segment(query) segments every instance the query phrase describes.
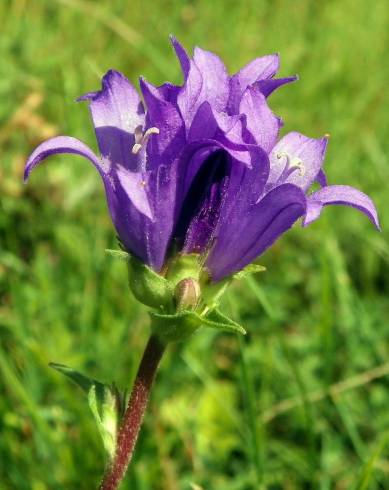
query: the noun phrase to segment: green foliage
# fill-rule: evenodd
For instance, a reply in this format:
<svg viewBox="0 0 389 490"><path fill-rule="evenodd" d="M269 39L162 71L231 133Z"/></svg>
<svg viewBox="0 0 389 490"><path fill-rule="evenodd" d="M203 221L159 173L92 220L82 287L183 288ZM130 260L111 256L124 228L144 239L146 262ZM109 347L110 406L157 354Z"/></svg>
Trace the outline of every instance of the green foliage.
<svg viewBox="0 0 389 490"><path fill-rule="evenodd" d="M84 391L87 396L89 406L95 419L99 431L102 438L103 444L109 459L113 459L115 453L118 427L123 413L125 409L126 397L120 393L115 385L106 385L96 380L90 378L67 366L50 362L50 366L70 379Z"/></svg>
<svg viewBox="0 0 389 490"><path fill-rule="evenodd" d="M326 165L331 183L345 183L357 186L372 196L380 211L383 233L377 233L366 219L352 209L327 208L318 222L303 230L297 226L260 259L268 272L249 276L231 286L221 309L248 329L245 338L204 329L185 343L172 344L162 365L131 470L123 487L135 490L188 490L192 488L234 490L278 490L367 488L374 490L389 488L389 452L383 436L388 427L389 265L387 188L389 143L387 136L389 67L385 60L389 38L387 1L345 0L341 2L317 2L312 0L231 2L219 0L141 2L117 0L5 0L0 3L0 158L0 488L5 490L94 489L104 465L104 453L84 399L74 396L74 387L48 368L49 361L65 363L98 379L115 380L121 389L130 386L148 335L148 313L129 296L125 263L105 256L104 249L117 247L98 174L77 156L57 156L37 170L26 187L22 183L23 164L28 153L44 139L55 134L71 134L96 147L87 108L72 101L83 92L99 88L101 74L113 67L123 71L135 82L140 73L155 83L180 80L179 68L167 40L171 31L189 48L197 43L220 54L232 72L257 55L280 51L282 58L282 76L298 72L301 80L271 97L272 109L286 120L284 131L297 130L316 137L331 132Z"/></svg>

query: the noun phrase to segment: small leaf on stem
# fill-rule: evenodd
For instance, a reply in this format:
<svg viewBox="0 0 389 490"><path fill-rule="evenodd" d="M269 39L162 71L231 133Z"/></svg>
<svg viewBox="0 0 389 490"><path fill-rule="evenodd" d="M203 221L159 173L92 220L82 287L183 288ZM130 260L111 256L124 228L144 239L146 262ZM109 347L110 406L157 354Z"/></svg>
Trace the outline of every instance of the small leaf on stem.
<svg viewBox="0 0 389 490"><path fill-rule="evenodd" d="M69 378L80 387L87 395L89 406L95 418L100 434L102 438L104 447L111 461L114 456L116 447L117 431L125 406L125 395L122 395L114 384L110 385L106 385L98 381L88 377L69 367L61 364L51 363L48 365Z"/></svg>

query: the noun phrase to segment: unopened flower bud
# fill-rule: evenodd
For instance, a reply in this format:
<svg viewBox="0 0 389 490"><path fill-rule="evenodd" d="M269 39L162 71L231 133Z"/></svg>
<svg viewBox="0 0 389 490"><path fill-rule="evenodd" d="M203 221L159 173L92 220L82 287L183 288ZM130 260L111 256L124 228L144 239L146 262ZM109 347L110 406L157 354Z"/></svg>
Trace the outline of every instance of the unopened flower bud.
<svg viewBox="0 0 389 490"><path fill-rule="evenodd" d="M185 310L193 310L197 307L200 297L201 293L200 286L197 280L192 278L186 278L177 283L174 291L174 295L178 311Z"/></svg>

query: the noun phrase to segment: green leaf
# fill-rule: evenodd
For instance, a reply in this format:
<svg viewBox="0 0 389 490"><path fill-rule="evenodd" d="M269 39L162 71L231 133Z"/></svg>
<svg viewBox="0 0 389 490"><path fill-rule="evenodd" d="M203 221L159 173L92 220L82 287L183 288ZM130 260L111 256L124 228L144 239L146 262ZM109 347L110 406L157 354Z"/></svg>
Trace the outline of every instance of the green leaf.
<svg viewBox="0 0 389 490"><path fill-rule="evenodd" d="M125 396L121 395L119 391L115 385L106 385L96 380L90 378L67 366L61 364L51 363L48 365L69 378L80 387L87 395L89 406L95 418L100 434L102 438L104 447L107 452L110 459L112 459L115 453L118 427L125 405Z"/></svg>
<svg viewBox="0 0 389 490"><path fill-rule="evenodd" d="M243 279L252 274L260 272L264 272L266 269L265 267L258 264L252 263L247 266L242 270L233 275L233 278L239 280Z"/></svg>
<svg viewBox="0 0 389 490"><path fill-rule="evenodd" d="M389 438L389 431L380 439L375 449L370 456L363 466L362 471L354 487L355 490L368 490L373 480L374 467L377 460L378 460L386 446Z"/></svg>

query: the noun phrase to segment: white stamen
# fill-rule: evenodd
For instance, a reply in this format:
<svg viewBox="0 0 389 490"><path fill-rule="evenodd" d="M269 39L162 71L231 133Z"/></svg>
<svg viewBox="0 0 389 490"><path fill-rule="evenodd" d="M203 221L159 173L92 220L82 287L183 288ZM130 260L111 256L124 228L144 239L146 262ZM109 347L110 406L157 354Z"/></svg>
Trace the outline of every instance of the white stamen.
<svg viewBox="0 0 389 490"><path fill-rule="evenodd" d="M299 169L299 174L300 176L304 176L306 171L303 161L299 158L298 157L294 157L291 162L291 168L295 168L294 167Z"/></svg>
<svg viewBox="0 0 389 490"><path fill-rule="evenodd" d="M299 170L299 174L300 176L304 176L306 170L303 161L298 157L291 157L289 153L285 152L281 152L276 155L278 160L284 157L286 158L286 164L283 173L288 172L288 175L290 170L292 170L291 174L295 168Z"/></svg>
<svg viewBox="0 0 389 490"><path fill-rule="evenodd" d="M140 125L136 127L134 131L135 143L141 143L142 137L143 137L143 133L142 126Z"/></svg>
<svg viewBox="0 0 389 490"><path fill-rule="evenodd" d="M152 128L147 129L143 137L144 139L148 137L152 134L159 134L160 132L159 128L155 127L150 127Z"/></svg>
<svg viewBox="0 0 389 490"><path fill-rule="evenodd" d="M142 148L142 147L146 145L148 140L151 135L156 134L156 135L160 133L159 128L155 127L152 127L146 130L145 133L142 133L142 128L143 127L140 126L136 127L134 132L135 142L131 150L133 154L137 154Z"/></svg>
<svg viewBox="0 0 389 490"><path fill-rule="evenodd" d="M132 153L136 155L141 149L142 148L142 144L138 143L135 143L132 148Z"/></svg>

